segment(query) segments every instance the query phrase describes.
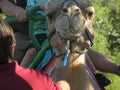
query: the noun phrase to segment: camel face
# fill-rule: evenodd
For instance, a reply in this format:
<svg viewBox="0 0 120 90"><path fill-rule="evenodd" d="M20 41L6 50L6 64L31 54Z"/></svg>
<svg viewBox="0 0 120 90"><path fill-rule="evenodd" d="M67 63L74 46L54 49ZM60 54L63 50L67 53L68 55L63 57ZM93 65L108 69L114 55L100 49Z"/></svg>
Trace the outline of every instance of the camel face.
<svg viewBox="0 0 120 90"><path fill-rule="evenodd" d="M77 40L75 39L79 37L83 34L81 33L84 33L85 27L85 18L83 17L81 9L77 6L75 2L71 1L66 1L68 2L64 2L62 7L61 14L57 17L55 25L56 31L60 33L63 38L70 40Z"/></svg>
<svg viewBox="0 0 120 90"><path fill-rule="evenodd" d="M47 16L49 28L49 32L54 28L55 28L58 35L58 38L61 38L67 41L68 40L72 41L73 42L75 43L73 44L72 45L72 50L73 52L77 52L82 51L87 48L90 44L91 43L86 33L86 30L87 28L93 40L94 34L92 26L92 23L94 15L94 9L90 2L81 2L84 0L64 0L56 2L59 3L59 4L55 6L55 7L50 10L50 7L47 11L48 18ZM55 41L56 37L55 39L52 41Z"/></svg>

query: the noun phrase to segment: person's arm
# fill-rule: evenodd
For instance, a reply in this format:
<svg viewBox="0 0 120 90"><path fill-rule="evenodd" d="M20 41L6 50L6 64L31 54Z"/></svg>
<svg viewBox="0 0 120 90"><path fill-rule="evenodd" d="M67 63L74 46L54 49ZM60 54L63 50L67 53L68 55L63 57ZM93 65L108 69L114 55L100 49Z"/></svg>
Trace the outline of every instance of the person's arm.
<svg viewBox="0 0 120 90"><path fill-rule="evenodd" d="M25 10L21 7L15 5L7 0L1 0L0 5L0 7L3 13L4 13L8 16L14 16L15 15L17 17L18 21L23 22L21 21L26 21L27 20L26 16L27 12L27 10Z"/></svg>
<svg viewBox="0 0 120 90"><path fill-rule="evenodd" d="M99 53L93 50L89 49L87 53L94 65L95 65L96 69L103 72L112 73L120 76L120 66L110 59L106 57L106 56Z"/></svg>

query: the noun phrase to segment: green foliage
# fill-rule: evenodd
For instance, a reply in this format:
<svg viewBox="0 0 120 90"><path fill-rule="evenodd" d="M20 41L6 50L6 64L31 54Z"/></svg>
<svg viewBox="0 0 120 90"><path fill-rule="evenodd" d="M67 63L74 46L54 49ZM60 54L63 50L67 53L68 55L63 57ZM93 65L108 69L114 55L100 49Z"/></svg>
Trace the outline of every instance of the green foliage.
<svg viewBox="0 0 120 90"><path fill-rule="evenodd" d="M2 13L0 13L0 17L1 19L5 19L6 17L6 15Z"/></svg>
<svg viewBox="0 0 120 90"><path fill-rule="evenodd" d="M96 50L105 55L108 55L109 54L109 50L107 49L107 45L108 43L106 41L106 37L105 36L101 34L100 36L99 33L96 33L94 41L94 46L92 48Z"/></svg>
<svg viewBox="0 0 120 90"><path fill-rule="evenodd" d="M95 44L92 48L101 53L105 55L115 61L115 62L120 64L120 59L119 61L120 54L119 49L120 51L120 29L119 31L120 27L120 0L92 0L93 2L94 8L95 6L95 12L96 10L95 14L94 25L93 23L96 34L95 39ZM111 81L111 85L107 86L106 89L107 90L119 90L120 86L119 87L120 79L118 76L111 74L104 73Z"/></svg>
<svg viewBox="0 0 120 90"><path fill-rule="evenodd" d="M119 76L118 76L111 74L105 74L107 78L108 77L111 82L112 83L108 86L104 88L106 88L106 90L119 90L120 86L119 85L120 81Z"/></svg>
<svg viewBox="0 0 120 90"><path fill-rule="evenodd" d="M113 0L103 0L99 1L94 1L94 6L96 11L95 16L94 23L94 27L96 31L97 32L104 35L106 38L107 36L107 40L109 44L108 48L110 51L113 56L114 54L114 52L118 52L118 51L120 48L120 29L119 31L120 25L119 26L120 22L120 10L119 6L120 6L119 0L116 1L116 2Z"/></svg>

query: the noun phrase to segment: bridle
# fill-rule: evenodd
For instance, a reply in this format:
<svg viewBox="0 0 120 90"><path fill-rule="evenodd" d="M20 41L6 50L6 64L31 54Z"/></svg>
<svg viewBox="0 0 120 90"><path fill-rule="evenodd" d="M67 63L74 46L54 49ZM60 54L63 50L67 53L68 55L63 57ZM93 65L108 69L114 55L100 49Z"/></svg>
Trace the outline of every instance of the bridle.
<svg viewBox="0 0 120 90"><path fill-rule="evenodd" d="M48 39L51 50L51 52L54 56L55 55L51 45L50 42L51 39L55 33L56 33L63 43L66 43L65 50L65 52L59 55L58 55L54 57L59 57L64 55L64 60L63 58L64 63L63 61L63 66L67 66L66 65L68 58L69 54L72 53L76 53L81 54L86 52L87 51L87 47L85 51L76 52L72 52L71 47L71 43L73 42L75 42L69 39L67 39L61 35L59 31L56 31L56 28L54 28L49 32L48 37ZM88 47L93 45L93 37L91 33L89 28L86 27L85 30L85 32L90 42L90 45ZM78 5L76 1L77 0L65 0L63 3L63 4L68 1L73 1Z"/></svg>
<svg viewBox="0 0 120 90"><path fill-rule="evenodd" d="M58 55L54 57L59 57L64 55L63 62L64 60L63 65L63 66L67 66L66 65L68 58L69 54L71 53L75 53L82 54L86 52L87 51L87 47L86 50L78 52L72 52L70 46L72 44L69 44L73 41L67 40L63 37L58 34L58 35L62 41L67 43L67 45L65 47L65 52L59 55ZM52 29L48 36L48 39L51 51L51 52L54 56L55 54L50 43L50 41L52 37L55 33L57 33L55 28L53 29ZM91 43L88 47L93 45L94 44L93 41L93 37L88 28L86 28L85 31L89 40Z"/></svg>

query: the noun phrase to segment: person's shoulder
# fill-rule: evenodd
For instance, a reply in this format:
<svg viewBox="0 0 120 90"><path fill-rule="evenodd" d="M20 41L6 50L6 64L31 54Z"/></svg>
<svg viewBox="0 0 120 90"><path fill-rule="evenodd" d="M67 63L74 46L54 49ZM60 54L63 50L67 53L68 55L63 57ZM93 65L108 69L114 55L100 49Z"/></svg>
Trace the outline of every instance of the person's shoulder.
<svg viewBox="0 0 120 90"><path fill-rule="evenodd" d="M48 75L44 73L33 69L27 68L21 67L23 66L18 66L17 70L19 71L17 73L21 74L27 76L25 75L30 75L30 77L34 77L41 78L50 77Z"/></svg>

